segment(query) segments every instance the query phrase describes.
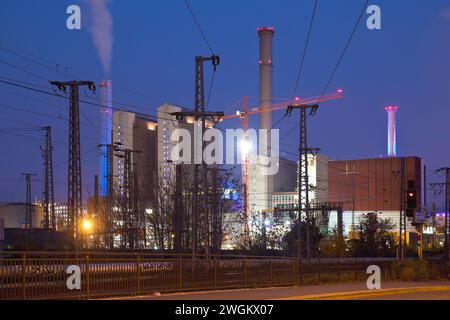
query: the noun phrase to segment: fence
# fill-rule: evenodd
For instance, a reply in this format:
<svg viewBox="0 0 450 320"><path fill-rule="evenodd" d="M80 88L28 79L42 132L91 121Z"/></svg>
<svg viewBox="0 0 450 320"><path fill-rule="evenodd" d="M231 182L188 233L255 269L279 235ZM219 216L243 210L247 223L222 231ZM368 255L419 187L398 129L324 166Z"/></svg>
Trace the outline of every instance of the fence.
<svg viewBox="0 0 450 320"><path fill-rule="evenodd" d="M20 253L0 252L0 299L85 299L101 297L146 295L158 292L162 293L217 290L225 289L273 287L291 286L331 280L341 281L350 278L355 280L362 279L368 265L375 263L386 269L391 261L384 259L336 259L304 261L300 265L295 257L264 257L242 256L197 256L178 254L138 254L96 253L50 253L24 252ZM80 271L81 288L70 290L66 284L71 274L68 270L68 266L78 266Z"/></svg>

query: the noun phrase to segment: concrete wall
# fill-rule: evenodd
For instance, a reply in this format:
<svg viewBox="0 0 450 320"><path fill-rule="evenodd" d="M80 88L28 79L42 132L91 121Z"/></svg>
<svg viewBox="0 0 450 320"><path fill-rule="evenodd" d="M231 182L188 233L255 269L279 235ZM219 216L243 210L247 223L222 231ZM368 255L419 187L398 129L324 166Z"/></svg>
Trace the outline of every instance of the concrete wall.
<svg viewBox="0 0 450 320"><path fill-rule="evenodd" d="M273 192L286 192L295 191L297 184L297 162L288 160L280 158L279 165L279 170L277 174L273 178L274 183Z"/></svg>

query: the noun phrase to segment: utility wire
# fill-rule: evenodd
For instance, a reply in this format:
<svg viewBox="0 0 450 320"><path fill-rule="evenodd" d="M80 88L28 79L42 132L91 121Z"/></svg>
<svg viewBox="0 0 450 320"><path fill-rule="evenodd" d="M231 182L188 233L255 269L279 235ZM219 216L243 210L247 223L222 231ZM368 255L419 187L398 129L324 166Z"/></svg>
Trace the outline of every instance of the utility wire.
<svg viewBox="0 0 450 320"><path fill-rule="evenodd" d="M0 63L2 63L9 66L13 68L21 71L37 78L44 81L46 81L48 80L34 73L23 68L17 66L13 64L0 59Z"/></svg>
<svg viewBox="0 0 450 320"><path fill-rule="evenodd" d="M363 15L365 13L367 5L369 0L365 0L364 6L362 8L358 18L351 33L341 54L336 65L327 82L323 90L322 89L321 98L324 95L331 83L346 53L347 52L357 28L359 25Z"/></svg>
<svg viewBox="0 0 450 320"><path fill-rule="evenodd" d="M351 33L339 58L336 65L333 70L324 87L321 93L319 100L322 99L328 89L336 74L342 61L350 46L352 40L356 32L357 28L359 25L363 15L365 13L367 5L369 0L365 0L364 6L363 7L353 28ZM282 136L281 140L283 139L300 126L300 123L298 123L290 130L286 134Z"/></svg>
<svg viewBox="0 0 450 320"><path fill-rule="evenodd" d="M317 10L318 2L318 0L314 0L314 4L312 13L308 30L307 36L303 50L302 56L300 62L298 71L293 91L290 101L292 101L295 97L297 89L300 83L300 80L303 69L304 64L310 40L312 33L313 26ZM268 131L266 135L266 136L270 134L272 130L276 127L286 118L287 118L287 113L285 113Z"/></svg>
<svg viewBox="0 0 450 320"><path fill-rule="evenodd" d="M75 79L79 79L80 77L74 74L67 73L67 70L70 69L74 70L77 74L98 80L99 81L104 80L96 76L75 70L64 65L39 56L35 54L15 47L9 44L3 43L0 46L0 50L3 50L9 53L17 56L28 61L36 64L42 67L52 71L63 75L66 77L67 75ZM137 91L126 86L123 85L119 87L137 96L140 96L152 100L160 100L153 97L151 97ZM35 59L38 59L54 65L56 66L56 68L40 62ZM59 67L64 67L65 71L61 71ZM33 57L34 58L27 57L26 55ZM123 81L118 82L123 84Z"/></svg>
<svg viewBox="0 0 450 320"><path fill-rule="evenodd" d="M184 0L184 2L188 10L202 37L206 45L210 51L212 55L215 55L214 51L203 30L199 22L192 9L191 5L190 5L188 0ZM216 69L214 68L211 79L209 87L209 90L205 108L208 109L211 95L214 84Z"/></svg>
<svg viewBox="0 0 450 320"><path fill-rule="evenodd" d="M210 84L209 89L206 105L206 109L208 109L210 100L211 94L213 88L215 77L216 71L214 67L212 74L211 79L211 80Z"/></svg>
<svg viewBox="0 0 450 320"><path fill-rule="evenodd" d="M56 93L43 90L20 84L5 80L0 79L0 83L2 83L13 86L21 88L40 93L65 99L70 101L70 97ZM79 102L98 107L104 107L104 105L98 103L94 103L89 101L83 100L79 100ZM158 118L163 119L159 117L133 111L129 111L139 115L144 116L148 118ZM119 111L124 111L123 109L115 108L111 108L112 110ZM164 119L166 120L171 120L169 119Z"/></svg>
<svg viewBox="0 0 450 320"><path fill-rule="evenodd" d="M294 99L295 95L296 95L297 89L300 83L300 80L303 69L304 64L308 48L315 18L318 4L318 0L314 0L314 5L311 18L306 40L301 59L299 66L299 68L296 79L292 95L291 100Z"/></svg>
<svg viewBox="0 0 450 320"><path fill-rule="evenodd" d="M212 55L213 54L214 56L214 51L207 38L193 11L188 1L189 0L184 0L184 2L189 12L201 35L205 43L209 49Z"/></svg>
<svg viewBox="0 0 450 320"><path fill-rule="evenodd" d="M24 83L24 82L9 78L0 77L0 83L21 88L40 93L51 96L53 96L65 99L70 101L70 96L63 95L55 92L51 92L44 90L31 87L32 84L25 85L20 83ZM158 119L168 121L172 121L172 118L164 118L156 115L152 115L144 113L131 110L122 109L122 108L111 107L111 110L116 111L123 111L130 112L143 117L150 119ZM102 104L84 100L80 99L79 102L84 104L103 108L105 106ZM91 97L88 98L95 100L97 98ZM8 80L2 80L6 78Z"/></svg>

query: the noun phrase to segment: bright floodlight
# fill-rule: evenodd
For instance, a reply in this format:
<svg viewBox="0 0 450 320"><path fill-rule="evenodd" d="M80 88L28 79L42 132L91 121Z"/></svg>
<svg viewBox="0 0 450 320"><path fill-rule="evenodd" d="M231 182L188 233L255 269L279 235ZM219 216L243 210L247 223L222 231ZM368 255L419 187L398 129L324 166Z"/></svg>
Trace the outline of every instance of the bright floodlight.
<svg viewBox="0 0 450 320"><path fill-rule="evenodd" d="M84 219L82 223L83 230L88 231L90 231L92 228L92 222L90 220L86 219Z"/></svg>
<svg viewBox="0 0 450 320"><path fill-rule="evenodd" d="M251 149L251 145L248 141L244 140L242 140L240 144L241 151L244 156L249 154L249 153Z"/></svg>

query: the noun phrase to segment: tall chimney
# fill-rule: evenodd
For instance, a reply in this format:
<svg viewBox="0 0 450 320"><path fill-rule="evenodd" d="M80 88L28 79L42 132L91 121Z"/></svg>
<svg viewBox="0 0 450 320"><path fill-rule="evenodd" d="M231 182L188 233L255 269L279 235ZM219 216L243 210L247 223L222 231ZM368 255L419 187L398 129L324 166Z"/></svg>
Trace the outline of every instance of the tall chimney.
<svg viewBox="0 0 450 320"><path fill-rule="evenodd" d="M101 144L106 145L111 144L112 134L112 124L113 120L112 109L112 80L104 80L100 82L100 94L101 102L100 117L101 125L100 123L101 135ZM107 183L108 179L107 178L107 151L106 147L102 147L101 150L100 177L100 192L101 196L106 196L108 188Z"/></svg>
<svg viewBox="0 0 450 320"><path fill-rule="evenodd" d="M272 105L273 79L273 41L274 31L273 27L261 27L257 29L260 41L260 56L259 60L260 80L259 84L260 98L260 109L263 110ZM262 112L260 116L260 129L265 129L270 130L272 127L272 112Z"/></svg>
<svg viewBox="0 0 450 320"><path fill-rule="evenodd" d="M388 114L388 146L387 144L388 152L388 156L391 157L396 157L397 155L397 151L396 130L396 113L399 109L399 107L397 106L388 106L384 109Z"/></svg>
<svg viewBox="0 0 450 320"><path fill-rule="evenodd" d="M260 53L259 62L259 90L260 110L264 110L270 108L273 102L273 47L274 27L261 27L257 29L260 42L259 55ZM256 201L256 207L260 210L266 210L272 208L273 177L268 175L265 166L262 165L254 174L254 182L259 186L253 191L259 194ZM271 130L272 128L272 112L262 112L260 115L260 129ZM259 150L259 154L270 156L271 144L271 134L268 132L260 145L263 150Z"/></svg>

